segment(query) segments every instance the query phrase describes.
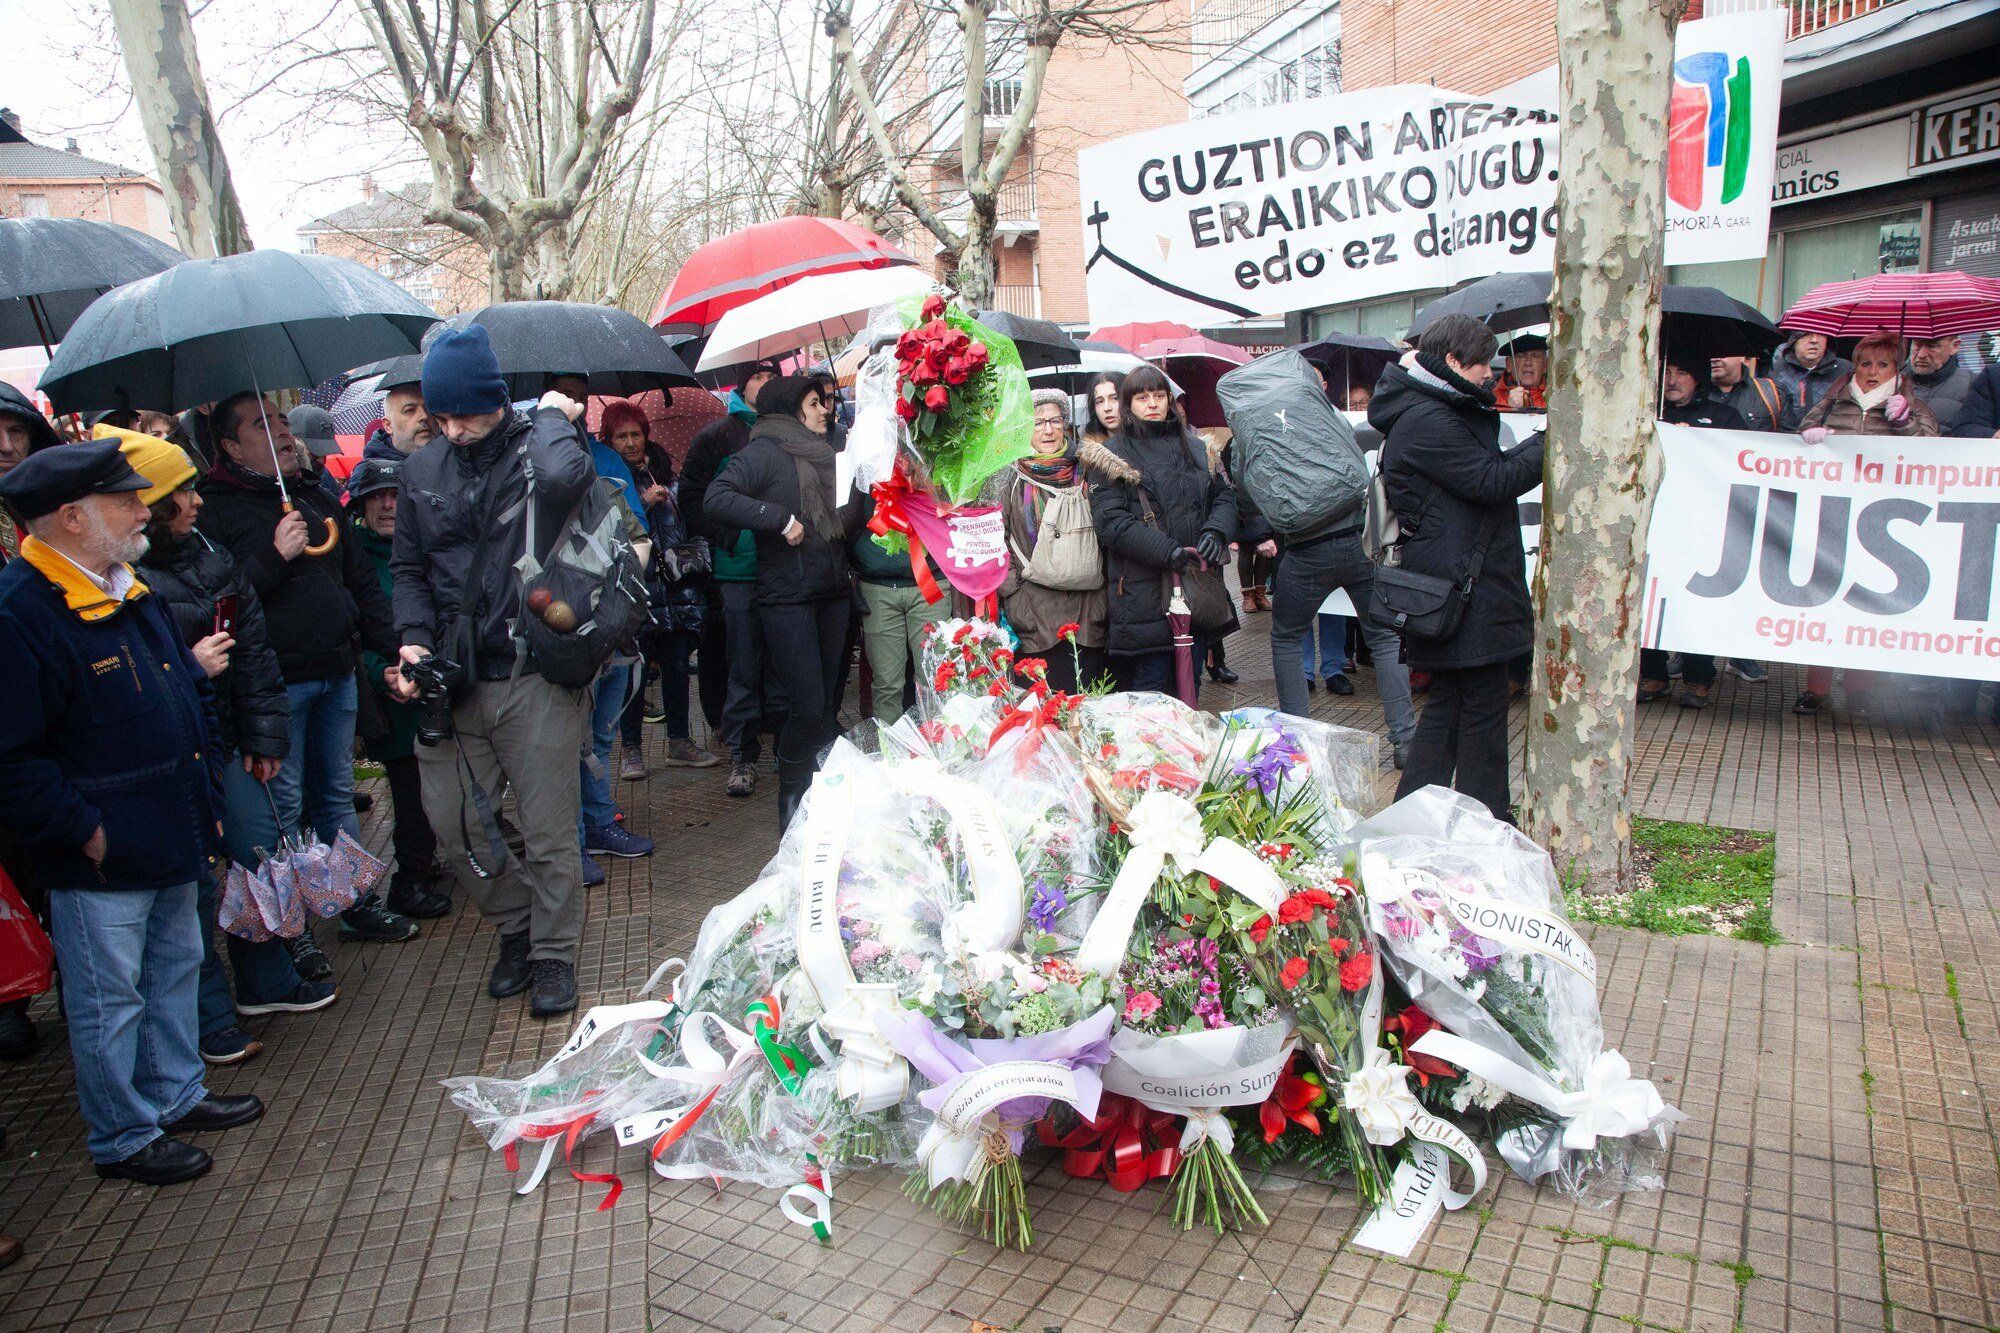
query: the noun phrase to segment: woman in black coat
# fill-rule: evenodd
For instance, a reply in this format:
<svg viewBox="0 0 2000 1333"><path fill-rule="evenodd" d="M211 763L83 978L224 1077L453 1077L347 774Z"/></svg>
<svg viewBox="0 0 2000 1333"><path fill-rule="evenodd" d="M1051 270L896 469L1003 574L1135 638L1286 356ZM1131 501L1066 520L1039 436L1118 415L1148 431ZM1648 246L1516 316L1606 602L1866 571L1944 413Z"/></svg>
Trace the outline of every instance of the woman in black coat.
<svg viewBox="0 0 2000 1333"><path fill-rule="evenodd" d="M852 505L843 505L835 487L835 446L829 431L833 407L821 385L807 377L783 377L770 381L759 394L749 443L722 468L707 489L703 511L712 522L753 532L757 546L757 573L753 596L769 663L783 683L789 707L778 740L781 828L786 825L811 782L820 750L833 739L843 654L847 643L853 593L846 547Z"/></svg>
<svg viewBox="0 0 2000 1333"><path fill-rule="evenodd" d="M1169 382L1161 371L1146 365L1127 374L1120 387L1118 431L1103 443L1084 443L1078 458L1091 475L1091 514L1105 555L1109 606L1107 648L1124 689L1175 693L1175 666L1172 634L1166 619L1171 577L1224 566L1237 523L1236 497L1226 475L1212 466L1206 443L1189 430L1173 405ZM1214 624L1197 627L1193 651L1198 665L1205 654L1206 637L1233 630L1236 620L1225 593L1219 600Z"/></svg>
<svg viewBox="0 0 2000 1333"><path fill-rule="evenodd" d="M1497 819L1511 820L1508 772L1509 661L1532 650L1533 620L1516 499L1541 483L1544 449L1539 435L1511 453L1501 453L1490 363L1498 343L1486 326L1466 315L1444 317L1424 332L1414 355L1385 371L1368 410L1369 420L1384 436L1381 464L1389 502L1402 523L1401 567L1455 581L1476 575L1470 597L1453 635L1433 640L1405 635L1406 659L1413 670L1430 672L1433 678L1398 790L1399 797L1430 784L1448 785L1485 803Z"/></svg>

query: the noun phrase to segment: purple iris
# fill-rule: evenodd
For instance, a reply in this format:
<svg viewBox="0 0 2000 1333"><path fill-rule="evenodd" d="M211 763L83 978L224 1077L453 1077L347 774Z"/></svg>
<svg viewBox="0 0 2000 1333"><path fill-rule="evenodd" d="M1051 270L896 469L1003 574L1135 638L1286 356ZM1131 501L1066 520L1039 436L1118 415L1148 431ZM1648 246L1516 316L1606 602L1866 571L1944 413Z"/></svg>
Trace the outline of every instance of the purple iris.
<svg viewBox="0 0 2000 1333"><path fill-rule="evenodd" d="M1483 971L1492 967L1502 957L1504 950L1500 944L1485 937L1456 927L1454 942L1459 949L1469 969L1473 971Z"/></svg>
<svg viewBox="0 0 2000 1333"><path fill-rule="evenodd" d="M1067 899L1060 887L1053 887L1038 876L1033 882L1034 894L1026 916L1034 928L1045 933L1052 931L1057 917L1067 908Z"/></svg>
<svg viewBox="0 0 2000 1333"><path fill-rule="evenodd" d="M1290 769L1304 762L1306 757L1294 738L1283 730L1274 730L1273 738L1253 757L1232 766L1235 773L1246 778L1267 800L1275 800L1282 782Z"/></svg>

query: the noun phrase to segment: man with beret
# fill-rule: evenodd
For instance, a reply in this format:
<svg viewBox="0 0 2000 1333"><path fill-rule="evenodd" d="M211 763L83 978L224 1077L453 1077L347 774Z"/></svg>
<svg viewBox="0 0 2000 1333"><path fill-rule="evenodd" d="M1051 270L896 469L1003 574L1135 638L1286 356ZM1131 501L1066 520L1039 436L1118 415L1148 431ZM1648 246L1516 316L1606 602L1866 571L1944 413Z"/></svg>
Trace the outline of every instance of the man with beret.
<svg viewBox="0 0 2000 1333"><path fill-rule="evenodd" d="M487 993L498 1000L528 991L531 1016L549 1019L577 1007L575 966L584 920L584 887L576 840L580 801L577 764L591 719L591 691L557 686L541 676L515 634L515 621L526 613L517 566L526 550L529 504L535 504L536 560L546 560L569 515L597 476L577 423L584 407L561 393L548 392L530 414L516 411L483 326L440 331L426 351L420 383L438 435L404 462L391 555L394 612L402 663L413 667L435 657L448 678L452 737L418 749L423 803L452 871L501 938ZM492 809L504 784L511 784L526 855L513 858L499 835ZM394 686L404 699L416 697L424 673L402 670Z"/></svg>
<svg viewBox="0 0 2000 1333"><path fill-rule="evenodd" d="M50 917L88 1142L99 1176L162 1185L192 1179L213 1165L208 1154L177 1136L249 1123L264 1112L257 1097L215 1097L206 1090L197 1037L197 988L203 948L196 908L197 882L217 843L219 741L206 676L131 565L147 551L145 482L110 441L92 441L36 453L0 478L0 497L26 532L19 557L0 571L0 806L0 820L19 838L37 879L51 890Z"/></svg>
<svg viewBox="0 0 2000 1333"><path fill-rule="evenodd" d="M325 409L311 403L300 403L285 414L289 429L296 442L305 451L301 461L302 474L325 493L337 504L341 502L344 489L341 482L328 471L325 460L339 454L340 448L332 415Z"/></svg>

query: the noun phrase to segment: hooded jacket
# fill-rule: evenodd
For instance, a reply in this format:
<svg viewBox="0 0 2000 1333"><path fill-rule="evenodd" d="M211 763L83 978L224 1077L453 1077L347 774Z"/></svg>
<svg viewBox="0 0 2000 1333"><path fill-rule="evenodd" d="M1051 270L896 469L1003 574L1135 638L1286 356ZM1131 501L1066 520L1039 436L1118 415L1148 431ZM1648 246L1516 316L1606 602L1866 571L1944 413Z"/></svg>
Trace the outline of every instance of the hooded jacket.
<svg viewBox="0 0 2000 1333"><path fill-rule="evenodd" d="M1451 384L1422 368L1396 365L1383 372L1367 416L1384 437L1380 463L1389 502L1403 524L1401 568L1456 581L1466 577L1483 528L1491 533L1470 598L1454 635L1448 639L1404 638L1407 663L1418 670L1458 669L1508 661L1532 649L1533 611L1526 579L1517 500L1542 482L1543 444L1539 434L1509 454L1499 451L1499 414L1462 384Z"/></svg>
<svg viewBox="0 0 2000 1333"><path fill-rule="evenodd" d="M61 444L61 438L52 423L44 416L27 395L10 383L0 380L0 414L19 418L27 424L30 434L30 453Z"/></svg>
<svg viewBox="0 0 2000 1333"><path fill-rule="evenodd" d="M1792 343L1788 343L1773 356L1772 377L1785 395L1785 415L1780 424L1783 431L1801 430L1804 415L1826 395L1835 382L1853 371L1852 363L1829 350L1817 365L1809 369L1801 365L1794 356Z"/></svg>
<svg viewBox="0 0 2000 1333"><path fill-rule="evenodd" d="M211 681L219 733L228 751L281 759L289 755L290 721L284 675L269 640L264 610L252 586L230 554L198 532L182 540L155 540L138 567L142 579L169 612L184 644L191 646L214 632L218 601L227 596L236 602L228 669Z"/></svg>
<svg viewBox="0 0 2000 1333"><path fill-rule="evenodd" d="M1906 363L1903 372L1903 380L1909 391L1927 407L1938 422L1940 434L1949 435L1954 434L1974 382L1975 376L1955 359L1928 376L1917 371L1912 364Z"/></svg>
<svg viewBox="0 0 2000 1333"><path fill-rule="evenodd" d="M1238 515L1234 489L1202 440L1173 423L1129 423L1102 443L1085 441L1077 456L1088 477L1093 521L1105 556L1107 588L1107 651L1114 655L1135 655L1172 649L1172 633L1167 621L1167 577L1175 551L1194 545L1203 532L1212 533L1225 545L1234 539Z"/></svg>
<svg viewBox="0 0 2000 1333"><path fill-rule="evenodd" d="M307 523L309 545L322 542L329 520L341 538L332 549L318 556L303 552L288 562L273 545L273 534L285 511L278 481L247 470L225 458L210 471L200 487L204 505L198 522L200 530L232 556L262 603L268 637L287 683L337 679L354 671L353 639L358 632L370 647L394 657L395 643L389 608L364 554L347 538L344 514L326 492L304 478L286 480L291 502Z"/></svg>
<svg viewBox="0 0 2000 1333"><path fill-rule="evenodd" d="M455 445L440 434L404 462L392 556L394 634L402 646L422 646L487 680L505 679L514 673L517 654L511 628L521 609L520 579L514 567L526 549L527 479L523 453L535 472L538 560L546 558L567 519L597 476L582 434L558 409L539 407L528 414L510 410L492 434L469 445ZM476 588L467 588L475 554L484 543Z"/></svg>

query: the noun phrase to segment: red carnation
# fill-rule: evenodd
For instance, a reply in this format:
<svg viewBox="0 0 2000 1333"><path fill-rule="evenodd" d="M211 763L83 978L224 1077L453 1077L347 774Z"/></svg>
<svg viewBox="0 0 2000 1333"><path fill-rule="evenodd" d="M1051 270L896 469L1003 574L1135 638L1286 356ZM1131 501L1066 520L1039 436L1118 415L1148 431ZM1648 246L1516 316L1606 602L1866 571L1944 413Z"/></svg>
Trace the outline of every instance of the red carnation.
<svg viewBox="0 0 2000 1333"><path fill-rule="evenodd" d="M1307 960L1301 957L1293 957L1286 962L1281 973L1280 980L1283 987L1288 990L1296 987L1303 978L1309 967Z"/></svg>
<svg viewBox="0 0 2000 1333"><path fill-rule="evenodd" d="M1251 939L1261 945L1266 939L1273 925L1272 918L1267 914L1263 914L1247 929Z"/></svg>
<svg viewBox="0 0 2000 1333"><path fill-rule="evenodd" d="M934 413L941 413L948 409L950 402L950 393L947 387L941 384L934 384L925 391L924 402L926 409Z"/></svg>
<svg viewBox="0 0 2000 1333"><path fill-rule="evenodd" d="M1314 907L1303 893L1294 893L1285 899L1281 906L1278 918L1280 924L1289 925L1307 921L1313 916Z"/></svg>
<svg viewBox="0 0 2000 1333"><path fill-rule="evenodd" d="M946 302L941 295L933 294L926 297L921 308L920 318L926 321L934 320L943 315L946 308Z"/></svg>
<svg viewBox="0 0 2000 1333"><path fill-rule="evenodd" d="M987 692L990 697L1001 697L1008 691L1004 680L996 678L989 687Z"/></svg>
<svg viewBox="0 0 2000 1333"><path fill-rule="evenodd" d="M1076 622L1067 622L1058 629L1058 638L1065 640L1073 640L1080 633L1080 624Z"/></svg>
<svg viewBox="0 0 2000 1333"><path fill-rule="evenodd" d="M957 644L963 643L972 633L972 626L968 624L961 624L952 635L952 643Z"/></svg>
<svg viewBox="0 0 2000 1333"><path fill-rule="evenodd" d="M1371 983L1373 976L1373 954L1363 952L1349 959L1340 965L1340 977L1342 988L1348 991L1358 991L1364 989Z"/></svg>

